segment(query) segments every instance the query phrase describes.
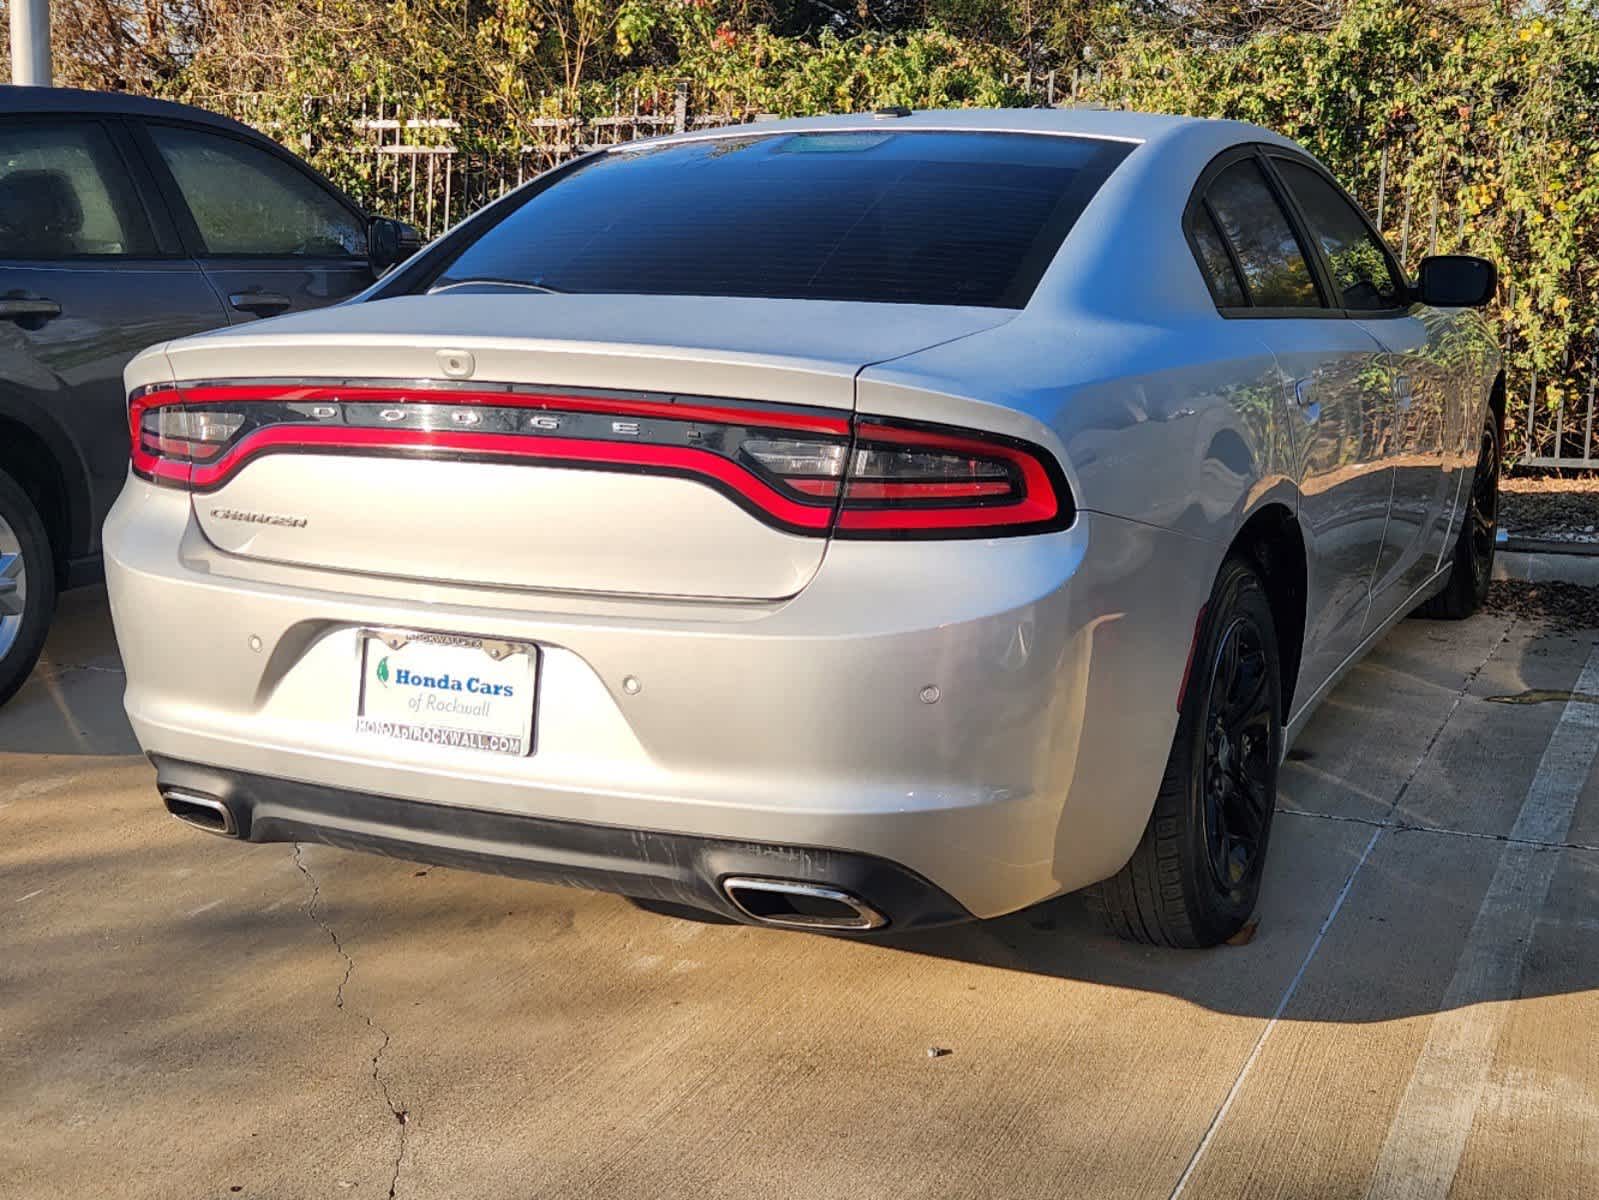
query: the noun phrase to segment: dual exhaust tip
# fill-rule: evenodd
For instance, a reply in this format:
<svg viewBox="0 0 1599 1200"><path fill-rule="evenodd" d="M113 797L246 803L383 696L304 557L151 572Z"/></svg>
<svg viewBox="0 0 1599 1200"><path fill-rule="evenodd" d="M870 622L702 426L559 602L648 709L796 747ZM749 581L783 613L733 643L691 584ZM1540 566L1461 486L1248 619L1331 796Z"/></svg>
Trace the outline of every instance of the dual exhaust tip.
<svg viewBox="0 0 1599 1200"><path fill-rule="evenodd" d="M885 927L888 919L864 901L844 890L826 885L769 878L734 876L722 881L723 893L740 912L758 924L799 930L863 932ZM240 827L231 808L220 799L187 789L167 787L160 790L164 806L173 817L193 827L222 837L240 837Z"/></svg>

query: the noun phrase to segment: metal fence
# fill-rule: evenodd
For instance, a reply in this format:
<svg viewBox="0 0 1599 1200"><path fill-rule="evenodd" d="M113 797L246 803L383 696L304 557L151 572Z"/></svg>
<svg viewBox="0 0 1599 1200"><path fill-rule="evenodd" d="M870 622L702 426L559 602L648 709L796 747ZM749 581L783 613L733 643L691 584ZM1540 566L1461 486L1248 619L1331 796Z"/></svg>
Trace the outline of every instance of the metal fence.
<svg viewBox="0 0 1599 1200"><path fill-rule="evenodd" d="M1526 402L1527 421L1524 449L1518 465L1535 468L1599 470L1599 454L1595 453L1595 422L1596 384L1599 380L1599 338L1596 338L1595 347L1583 373L1586 377L1585 387L1578 392L1579 402L1573 405L1562 402L1539 412L1540 382L1538 371L1531 372L1528 380ZM1564 378L1570 386L1571 376L1567 374ZM1520 397L1511 397L1512 402L1518 402Z"/></svg>
<svg viewBox="0 0 1599 1200"><path fill-rule="evenodd" d="M478 139L455 118L407 114L382 104L350 106L333 99L325 101L331 120L305 122L332 134L302 135L300 148L370 208L412 222L429 238L541 172L588 151L644 137L744 122L763 114L736 110L684 84L666 90L615 92L608 110L539 117L521 122L522 141L510 147L501 139ZM1511 372L1508 401L1512 413L1526 420L1513 445L1519 465L1538 468L1599 469L1599 443L1595 442L1596 383L1599 379L1599 340L1573 356L1556 376ZM1382 147L1373 194L1358 195L1408 267L1439 248L1441 239L1453 247L1467 243L1467 217L1442 181L1430 188L1402 187L1391 170L1390 147ZM1053 72L1009 81L1041 106L1073 103L1096 79L1083 71L1059 78ZM250 112L248 103L234 106L237 116L281 135L281 122ZM1550 383L1561 389L1559 403L1547 404ZM1516 303L1514 281L1506 283L1506 306ZM540 110L562 112L559 102L547 98ZM1507 360L1517 348L1508 337L1503 347Z"/></svg>
<svg viewBox="0 0 1599 1200"><path fill-rule="evenodd" d="M451 118L403 116L379 104L370 114L365 110L350 123L356 138L351 144L321 147L320 158L370 159L368 170L357 173L369 183L360 199L370 207L410 221L430 240L467 215L542 172L589 151L645 137L744 122L758 114L727 111L692 111L688 86L682 85L670 91L616 93L611 112L533 118L521 123L525 139L516 147L485 151L462 144L463 124Z"/></svg>

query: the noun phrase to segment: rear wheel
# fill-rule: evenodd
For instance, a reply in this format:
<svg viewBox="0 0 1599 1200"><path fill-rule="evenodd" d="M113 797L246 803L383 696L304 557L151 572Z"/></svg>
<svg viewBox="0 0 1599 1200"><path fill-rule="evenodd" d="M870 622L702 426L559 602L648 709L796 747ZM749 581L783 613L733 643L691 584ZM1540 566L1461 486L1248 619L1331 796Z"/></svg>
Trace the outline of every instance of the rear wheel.
<svg viewBox="0 0 1599 1200"><path fill-rule="evenodd" d="M1452 552L1452 568L1445 587L1416 610L1417 616L1458 621L1474 614L1486 598L1492 574L1497 534L1497 504L1501 457L1500 429L1497 414L1490 408L1486 415L1464 520Z"/></svg>
<svg viewBox="0 0 1599 1200"><path fill-rule="evenodd" d="M55 603L55 586L53 556L43 524L31 500L10 477L0 472L0 705L6 702L25 681L41 653Z"/></svg>
<svg viewBox="0 0 1599 1200"><path fill-rule="evenodd" d="M1097 904L1111 930L1124 938L1159 945L1196 948L1217 945L1240 931L1257 902L1276 798L1277 769L1282 746L1281 683L1276 632L1267 595L1256 569L1242 558L1229 558L1219 574L1198 636L1175 739L1149 824L1127 866L1096 888Z"/></svg>

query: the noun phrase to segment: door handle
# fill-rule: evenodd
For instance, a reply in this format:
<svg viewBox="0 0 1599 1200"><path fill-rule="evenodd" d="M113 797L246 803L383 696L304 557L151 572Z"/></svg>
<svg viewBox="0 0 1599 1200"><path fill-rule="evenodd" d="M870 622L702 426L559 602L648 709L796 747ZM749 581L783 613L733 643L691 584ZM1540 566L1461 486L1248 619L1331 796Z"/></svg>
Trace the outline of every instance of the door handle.
<svg viewBox="0 0 1599 1200"><path fill-rule="evenodd" d="M1408 411L1413 401L1413 392L1411 378L1406 375L1396 375L1393 380L1393 391L1399 411Z"/></svg>
<svg viewBox="0 0 1599 1200"><path fill-rule="evenodd" d="M1306 377L1294 381L1293 392L1295 404L1302 412L1307 423L1318 421L1320 414L1319 404L1316 399L1316 378Z"/></svg>
<svg viewBox="0 0 1599 1200"><path fill-rule="evenodd" d="M9 297L0 299L0 320L48 320L59 316L62 310L59 303L46 298L31 298Z"/></svg>
<svg viewBox="0 0 1599 1200"><path fill-rule="evenodd" d="M248 312L258 316L266 316L280 313L291 307L292 301L289 297L280 293L260 291L232 293L229 297L229 303L235 310Z"/></svg>

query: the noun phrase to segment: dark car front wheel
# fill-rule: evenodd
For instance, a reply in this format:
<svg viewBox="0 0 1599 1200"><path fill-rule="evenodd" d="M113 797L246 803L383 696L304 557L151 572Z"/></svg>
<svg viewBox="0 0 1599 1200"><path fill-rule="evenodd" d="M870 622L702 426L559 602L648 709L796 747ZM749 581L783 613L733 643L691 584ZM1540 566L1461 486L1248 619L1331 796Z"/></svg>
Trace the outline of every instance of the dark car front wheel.
<svg viewBox="0 0 1599 1200"><path fill-rule="evenodd" d="M39 515L26 493L7 475L0 472L0 704L4 704L28 677L42 650L54 608L56 594L52 550Z"/></svg>
<svg viewBox="0 0 1599 1200"><path fill-rule="evenodd" d="M1093 896L1110 929L1126 939L1159 945L1196 948L1216 945L1238 933L1253 912L1258 897L1276 799L1277 769L1282 747L1281 682L1276 632L1266 590L1256 569L1242 558L1229 558L1220 570L1197 637L1174 742L1150 820L1132 858L1117 875L1097 886Z"/></svg>

